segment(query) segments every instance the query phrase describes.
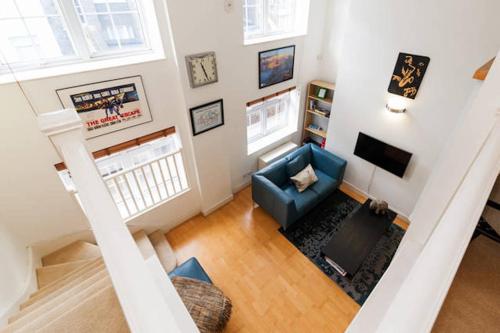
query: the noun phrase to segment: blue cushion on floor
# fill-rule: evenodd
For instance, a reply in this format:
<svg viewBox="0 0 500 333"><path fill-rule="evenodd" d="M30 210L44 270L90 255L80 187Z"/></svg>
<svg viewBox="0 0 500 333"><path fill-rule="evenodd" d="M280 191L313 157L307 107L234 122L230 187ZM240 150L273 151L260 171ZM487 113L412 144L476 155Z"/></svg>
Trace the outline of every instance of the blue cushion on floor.
<svg viewBox="0 0 500 333"><path fill-rule="evenodd" d="M177 276L195 279L206 282L212 284L212 282L210 278L196 258L192 257L169 273L170 278Z"/></svg>
<svg viewBox="0 0 500 333"><path fill-rule="evenodd" d="M319 195L321 199L323 199L329 196L336 189L338 182L333 178L318 169L314 169L315 173L318 179L318 181L311 185L309 189L313 191Z"/></svg>
<svg viewBox="0 0 500 333"><path fill-rule="evenodd" d="M304 192L299 193L295 185L288 185L282 189L294 200L296 207L297 211L307 211L317 203L318 198L318 194L308 188Z"/></svg>

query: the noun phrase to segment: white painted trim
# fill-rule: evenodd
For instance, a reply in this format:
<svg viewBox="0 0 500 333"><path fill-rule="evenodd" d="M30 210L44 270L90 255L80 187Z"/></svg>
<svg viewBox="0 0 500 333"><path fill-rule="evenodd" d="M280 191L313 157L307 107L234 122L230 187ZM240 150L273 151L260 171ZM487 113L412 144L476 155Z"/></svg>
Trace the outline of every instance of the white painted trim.
<svg viewBox="0 0 500 333"><path fill-rule="evenodd" d="M37 288L36 268L41 266L41 262L39 258L35 255L33 248L30 246L26 248L27 252L28 259L27 268L27 274L24 281L22 289L17 298L5 312L0 315L0 327L7 324L9 317L15 313L19 311L19 307L22 303L28 299L30 294L34 292Z"/></svg>
<svg viewBox="0 0 500 333"><path fill-rule="evenodd" d="M251 179L248 180L243 182L233 188L233 194L235 194L243 190L249 186L251 186Z"/></svg>
<svg viewBox="0 0 500 333"><path fill-rule="evenodd" d="M202 210L202 214L205 216L207 216L219 208L225 205L234 199L234 195L232 194L220 201L216 204L212 206L212 207L205 210Z"/></svg>

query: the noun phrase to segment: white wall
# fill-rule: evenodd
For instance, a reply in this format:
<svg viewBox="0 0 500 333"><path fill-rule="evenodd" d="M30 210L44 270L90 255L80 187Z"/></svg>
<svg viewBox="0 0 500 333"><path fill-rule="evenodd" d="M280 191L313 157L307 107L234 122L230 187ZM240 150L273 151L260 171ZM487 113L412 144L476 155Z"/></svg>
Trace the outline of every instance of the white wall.
<svg viewBox="0 0 500 333"><path fill-rule="evenodd" d="M70 194L66 192L52 165L61 161L48 139L41 134L36 123L36 118L17 86L13 84L0 85L0 96L4 102L3 115L0 125L0 140L6 144L1 145L0 150L2 157L0 185L2 189L0 193L0 218L21 237L25 245L38 244L69 234L79 232L88 228L85 217L78 205ZM152 122L96 138L88 140L89 149L93 151L106 147L171 126L176 126L183 142L183 154L192 191L175 200L139 217L134 223L144 226L168 229L182 222L200 211L200 200L188 120L184 112L186 107L180 86L178 72L172 47L168 21L164 1L155 0L166 59L157 61L78 73L22 82L22 86L38 114L62 108L55 89L100 81L136 75L141 75L153 118Z"/></svg>
<svg viewBox="0 0 500 333"><path fill-rule="evenodd" d="M11 313L15 309L12 305L16 303L20 294L23 294L29 286L29 279L31 271L29 251L24 245L23 241L9 230L2 224L0 224L0 264L2 268L2 274L0 274L0 325L6 324L7 314Z"/></svg>
<svg viewBox="0 0 500 333"><path fill-rule="evenodd" d="M188 106L191 107L221 98L224 98L225 125L209 132L197 136L193 139L198 163L203 197L213 196L207 207L214 204L249 182L248 174L256 170L258 156L282 143L292 139L298 142L300 138L300 131L253 155L247 157L246 124L246 102L268 95L292 86L301 87L304 95L307 81L317 78L318 62L317 58L320 54L326 5L327 0L312 0L311 5L308 36L293 38L260 44L243 46L243 18L242 0L235 0L232 12L224 11L224 1L186 0L182 1L167 0L173 28L173 32L183 87ZM296 51L294 79L262 90L258 88L258 52L264 50L292 44L296 44ZM217 59L219 82L214 84L194 89L190 89L185 63L185 55L215 50ZM303 114L299 115L301 125ZM218 195L212 196L213 191Z"/></svg>
<svg viewBox="0 0 500 333"><path fill-rule="evenodd" d="M495 55L500 45L500 38L497 33L500 29L500 22L497 18L500 8L500 2L493 0L448 0L438 1L424 0L413 6L397 0L385 0L374 2L351 0L345 27L338 28L326 38L325 45L335 44L339 38L343 38L339 59L335 58L337 53L325 50L322 72L326 79L338 82L326 148L349 160L345 180L374 197L386 199L393 208L407 216L412 210L449 134L462 114L467 100L479 84L471 78L474 71L487 60ZM410 101L407 113L402 115L391 114L384 109L388 96L387 88L399 51L429 56L431 61L417 97L414 101ZM377 167L370 187L370 180L375 166L352 155L359 130L413 153L409 168L403 180ZM340 37L337 33L339 29L346 32ZM328 76L337 73L337 77Z"/></svg>

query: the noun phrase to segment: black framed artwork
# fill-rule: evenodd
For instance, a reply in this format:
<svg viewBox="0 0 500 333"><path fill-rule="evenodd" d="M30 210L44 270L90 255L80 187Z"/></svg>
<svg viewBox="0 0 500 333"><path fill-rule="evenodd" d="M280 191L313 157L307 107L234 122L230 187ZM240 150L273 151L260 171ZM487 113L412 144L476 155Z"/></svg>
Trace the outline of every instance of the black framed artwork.
<svg viewBox="0 0 500 333"><path fill-rule="evenodd" d="M400 52L398 57L388 90L391 93L408 98L415 99L430 61L430 57L409 54Z"/></svg>
<svg viewBox="0 0 500 333"><path fill-rule="evenodd" d="M141 75L134 76L91 83L55 90L64 108L74 108L82 120L85 128L85 137L88 139L111 133L120 130L143 124L152 121L152 116L149 107Z"/></svg>
<svg viewBox="0 0 500 333"><path fill-rule="evenodd" d="M259 89L260 89L292 79L294 74L295 45L291 45L283 47L259 52L258 58L259 62Z"/></svg>
<svg viewBox="0 0 500 333"><path fill-rule="evenodd" d="M191 108L190 109L191 122L193 134L195 136L211 130L224 125L223 99L218 100L214 101L201 105Z"/></svg>

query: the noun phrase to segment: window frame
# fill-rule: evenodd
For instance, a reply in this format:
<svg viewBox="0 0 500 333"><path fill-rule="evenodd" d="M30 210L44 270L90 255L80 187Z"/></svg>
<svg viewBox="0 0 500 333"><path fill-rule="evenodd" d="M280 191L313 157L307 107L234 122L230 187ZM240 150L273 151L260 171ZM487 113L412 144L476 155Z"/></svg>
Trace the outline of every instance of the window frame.
<svg viewBox="0 0 500 333"><path fill-rule="evenodd" d="M251 102L247 102L246 114L245 114L247 122L246 128L247 150L247 154L251 155L280 140L297 132L298 130L298 122L300 110L300 90L295 87L292 87L287 89ZM268 111L269 107L275 105L282 105L285 109L280 112L285 112L286 122L272 128L267 128L268 120ZM253 113L258 113L261 119L260 124L261 132L257 135L249 137L249 117Z"/></svg>
<svg viewBox="0 0 500 333"><path fill-rule="evenodd" d="M247 117L254 113L260 113L260 127L261 129L258 135L254 136L250 138L247 135L247 143L250 144L255 142L273 133L289 126L289 115L288 109L290 102L290 97L288 94L286 102L281 99L286 95L282 94L281 96L277 96L261 103L250 106L247 110ZM268 112L270 107L275 106L282 107L282 102L284 105L284 110L279 111L284 113L284 117L287 117L286 122L280 125L274 127L270 129L267 127L269 118ZM248 125L247 130L248 132Z"/></svg>
<svg viewBox="0 0 500 333"><path fill-rule="evenodd" d="M243 29L243 45L250 45L267 42L275 40L283 39L300 36L307 34L310 0L295 0L294 4L292 28L290 31L285 30L281 31L272 31L267 29L266 21L269 14L269 7L268 0L259 0L260 4L255 6L262 5L261 11L262 13L260 21L261 21L261 33L248 33L246 29L249 26L245 23L248 22L247 8L252 6L247 6L246 0L243 0L243 13L242 17Z"/></svg>
<svg viewBox="0 0 500 333"><path fill-rule="evenodd" d="M37 59L28 63L7 63L5 59L0 59L0 76L8 76L14 72L19 79L27 79L40 78L55 75L68 74L87 69L91 70L95 69L112 67L124 64L158 60L164 58L164 52L153 0L135 0L137 6L136 10L145 47L141 48L98 52L92 52L90 43L87 39L73 0L53 0L59 11L75 54L70 56L53 59ZM123 59L123 63L112 63L117 59ZM6 77L0 81L8 82L10 78ZM60 71L57 67L67 67Z"/></svg>

